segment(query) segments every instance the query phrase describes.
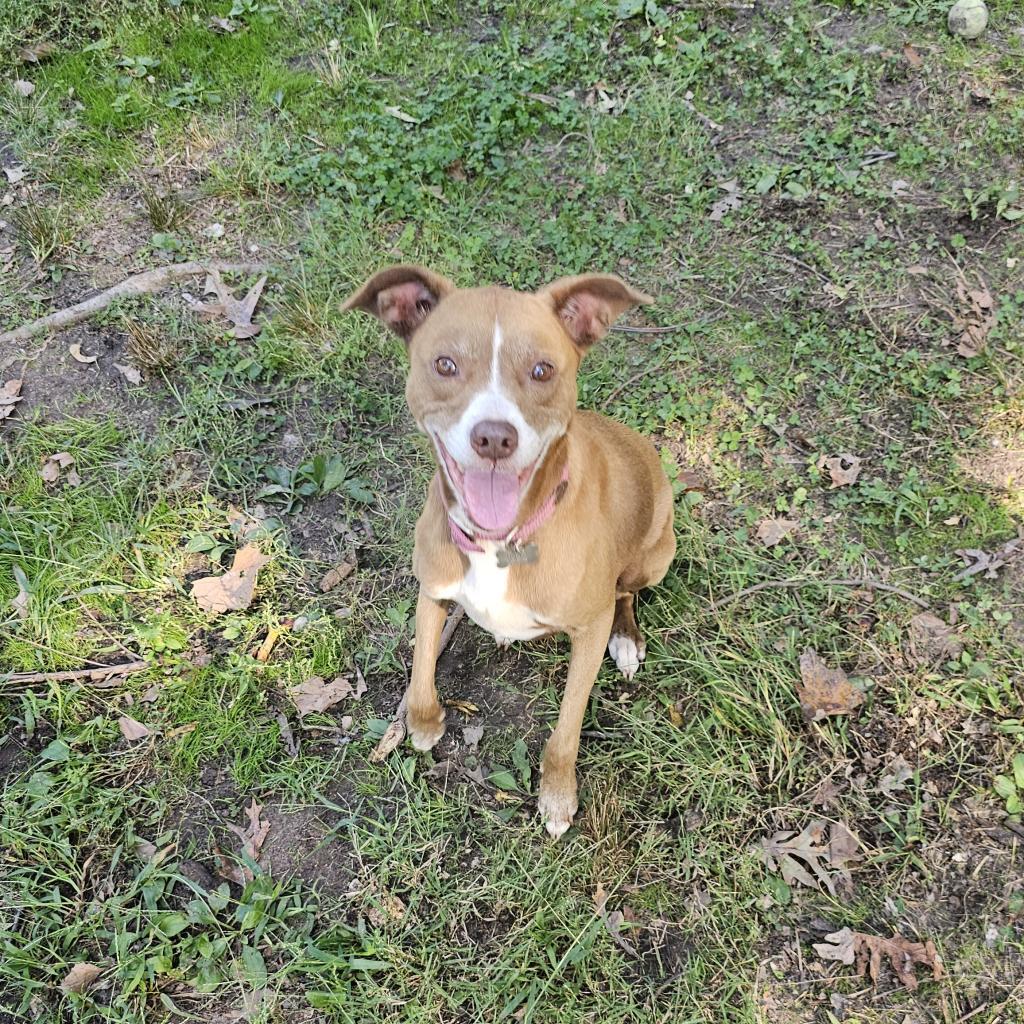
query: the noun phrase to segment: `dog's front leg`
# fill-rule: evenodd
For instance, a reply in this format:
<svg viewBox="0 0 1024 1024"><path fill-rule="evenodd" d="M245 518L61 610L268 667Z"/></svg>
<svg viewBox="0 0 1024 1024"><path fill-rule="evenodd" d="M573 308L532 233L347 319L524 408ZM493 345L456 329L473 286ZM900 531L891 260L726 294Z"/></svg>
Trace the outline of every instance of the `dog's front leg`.
<svg viewBox="0 0 1024 1024"><path fill-rule="evenodd" d="M444 735L444 711L439 702L435 684L435 670L441 635L447 612L446 604L429 597L421 586L418 597L415 622L415 642L411 678L407 696L407 726L412 745L419 750L430 750Z"/></svg>
<svg viewBox="0 0 1024 1024"><path fill-rule="evenodd" d="M561 703L558 721L544 751L538 809L550 834L556 839L567 831L578 808L577 795L576 764L581 728L592 688L601 665L613 618L614 606L612 601L605 612L585 627L571 631L572 650L566 687Z"/></svg>

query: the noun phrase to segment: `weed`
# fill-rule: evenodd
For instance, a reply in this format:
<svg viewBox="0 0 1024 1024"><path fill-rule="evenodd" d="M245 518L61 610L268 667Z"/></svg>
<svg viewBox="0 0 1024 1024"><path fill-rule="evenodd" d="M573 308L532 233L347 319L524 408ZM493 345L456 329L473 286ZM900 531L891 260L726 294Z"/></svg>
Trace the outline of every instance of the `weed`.
<svg viewBox="0 0 1024 1024"><path fill-rule="evenodd" d="M37 265L41 266L64 255L76 237L76 231L66 204L61 200L46 205L38 195L33 195L22 205L12 209L10 216L21 241L28 249Z"/></svg>

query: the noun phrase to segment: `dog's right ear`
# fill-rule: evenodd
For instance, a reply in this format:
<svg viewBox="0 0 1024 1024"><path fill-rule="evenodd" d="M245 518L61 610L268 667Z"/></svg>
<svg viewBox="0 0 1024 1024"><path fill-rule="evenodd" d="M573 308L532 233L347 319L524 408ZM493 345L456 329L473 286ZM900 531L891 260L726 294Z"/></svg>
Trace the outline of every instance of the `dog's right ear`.
<svg viewBox="0 0 1024 1024"><path fill-rule="evenodd" d="M377 317L407 343L415 331L433 310L443 297L455 290L455 285L449 280L422 266L409 264L393 266L377 272L343 303L342 310L360 309Z"/></svg>

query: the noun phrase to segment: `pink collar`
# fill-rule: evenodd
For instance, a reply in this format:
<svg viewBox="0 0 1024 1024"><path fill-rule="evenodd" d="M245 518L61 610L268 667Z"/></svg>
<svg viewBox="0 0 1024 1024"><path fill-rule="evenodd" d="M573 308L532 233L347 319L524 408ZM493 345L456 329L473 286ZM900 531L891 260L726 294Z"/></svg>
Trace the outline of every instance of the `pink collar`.
<svg viewBox="0 0 1024 1024"><path fill-rule="evenodd" d="M551 517L557 504L563 497L569 483L569 469L566 461L559 483L536 512L521 525L505 535L495 531L480 530L471 535L462 529L449 514L449 525L453 543L464 553L480 553L484 549L476 542L480 540L497 541L504 541L506 546L516 546L526 541Z"/></svg>

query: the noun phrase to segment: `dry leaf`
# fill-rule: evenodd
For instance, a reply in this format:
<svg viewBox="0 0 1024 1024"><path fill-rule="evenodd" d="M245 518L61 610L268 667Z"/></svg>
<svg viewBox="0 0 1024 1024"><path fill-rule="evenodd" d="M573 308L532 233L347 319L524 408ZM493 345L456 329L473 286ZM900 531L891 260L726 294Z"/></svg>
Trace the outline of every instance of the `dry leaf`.
<svg viewBox="0 0 1024 1024"><path fill-rule="evenodd" d="M18 95L24 98L31 96L34 92L36 87L32 82L20 79L16 79L13 83L13 91Z"/></svg>
<svg viewBox="0 0 1024 1024"><path fill-rule="evenodd" d="M27 585L28 580L20 566L14 566L14 572L15 580L18 586L18 592L10 602L17 616L21 621L27 619L29 613L28 609L30 598L30 592Z"/></svg>
<svg viewBox="0 0 1024 1024"><path fill-rule="evenodd" d="M481 741L484 731L483 725L475 726L464 726L462 730L463 742L471 749L475 749Z"/></svg>
<svg viewBox="0 0 1024 1024"><path fill-rule="evenodd" d="M213 269L206 281L218 295L218 301L208 303L192 303L193 310L209 317L223 317L234 325L228 334L240 340L253 337L260 333L262 325L252 323L252 317L268 277L264 274L250 289L243 299L239 300L226 288L219 272Z"/></svg>
<svg viewBox="0 0 1024 1024"><path fill-rule="evenodd" d="M406 727L404 718L399 717L391 723L368 758L371 763L381 763L401 744L406 735Z"/></svg>
<svg viewBox="0 0 1024 1024"><path fill-rule="evenodd" d="M956 581L961 581L982 572L990 579L997 578L997 570L1003 566L1008 561L1024 552L1024 540L1017 538L1008 542L998 551L991 554L979 549L958 549L954 552L968 564L966 568L952 578Z"/></svg>
<svg viewBox="0 0 1024 1024"><path fill-rule="evenodd" d="M9 380L0 387L0 421L4 420L14 412L15 405L24 397L20 394L23 383L21 378Z"/></svg>
<svg viewBox="0 0 1024 1024"><path fill-rule="evenodd" d="M396 106L386 106L384 109L389 115L408 124L419 124L418 119L406 113Z"/></svg>
<svg viewBox="0 0 1024 1024"><path fill-rule="evenodd" d="M46 484L56 483L60 478L64 469L71 469L65 478L65 482L72 486L78 486L81 482L81 478L73 468L75 459L66 452L59 452L50 456L40 471L40 476Z"/></svg>
<svg viewBox="0 0 1024 1024"><path fill-rule="evenodd" d="M118 725L125 740L132 742L145 738L151 735L151 730L146 726L127 715L123 715L118 718Z"/></svg>
<svg viewBox="0 0 1024 1024"><path fill-rule="evenodd" d="M387 892L379 896L381 908L373 907L368 910L367 917L375 927L381 927L390 921L402 921L407 911L406 904L399 898Z"/></svg>
<svg viewBox="0 0 1024 1024"><path fill-rule="evenodd" d="M327 684L322 678L314 676L289 689L289 695L296 707L301 718L313 712L323 712L347 698L356 696L349 676L339 676Z"/></svg>
<svg viewBox="0 0 1024 1024"><path fill-rule="evenodd" d="M909 625L911 659L919 665L931 664L940 661L958 657L963 649L963 645L959 639L955 628L930 612L921 612L911 619Z"/></svg>
<svg viewBox="0 0 1024 1024"><path fill-rule="evenodd" d="M914 772L902 755L897 755L888 766L888 774L882 776L879 782L878 789L884 797L889 798L896 792L902 791L907 783L913 778Z"/></svg>
<svg viewBox="0 0 1024 1024"><path fill-rule="evenodd" d="M114 366L125 378L131 385L139 385L142 380L140 371L131 365L114 363Z"/></svg>
<svg viewBox="0 0 1024 1024"><path fill-rule="evenodd" d="M250 511L243 511L231 506L228 512L227 519L232 536L243 542L247 542L262 531L266 531L266 518L264 505L258 504Z"/></svg>
<svg viewBox="0 0 1024 1024"><path fill-rule="evenodd" d="M853 884L847 866L858 859L859 844L855 836L841 823L831 824L829 842L824 841L825 822L819 820L813 822L799 834L789 831L778 832L774 836L760 840L759 851L769 869L780 873L787 885L797 882L810 888L826 888L834 897L839 889L851 893Z"/></svg>
<svg viewBox="0 0 1024 1024"><path fill-rule="evenodd" d="M91 364L96 362L98 358L96 355L90 356L83 354L80 343L74 343L68 349L69 353L77 362L85 364Z"/></svg>
<svg viewBox="0 0 1024 1024"><path fill-rule="evenodd" d="M26 63L38 64L55 53L57 49L56 44L50 41L40 41L40 42L24 46L18 50L18 58L21 63Z"/></svg>
<svg viewBox="0 0 1024 1024"><path fill-rule="evenodd" d="M913 46L909 43L905 43L903 47L903 56L909 66L915 69L919 69L923 64L922 58Z"/></svg>
<svg viewBox="0 0 1024 1024"><path fill-rule="evenodd" d="M447 706L451 707L463 714L467 719L479 711L479 707L471 702L459 699L454 699L446 702Z"/></svg>
<svg viewBox="0 0 1024 1024"><path fill-rule="evenodd" d="M720 221L731 211L740 208L743 204L743 198L740 193L737 179L733 179L724 183L719 186L725 190L725 195L714 202L707 218L712 221Z"/></svg>
<svg viewBox="0 0 1024 1024"><path fill-rule="evenodd" d="M828 667L814 649L808 649L800 657L801 684L797 689L797 695L806 721L819 721L828 716L849 714L864 702L864 694L851 684L842 669Z"/></svg>
<svg viewBox="0 0 1024 1024"><path fill-rule="evenodd" d="M26 168L22 166L2 168L9 184L17 184L26 176L27 172Z"/></svg>
<svg viewBox="0 0 1024 1024"><path fill-rule="evenodd" d="M781 518L766 518L759 524L756 536L762 542L765 547L774 547L793 532L799 525L797 521Z"/></svg>
<svg viewBox="0 0 1024 1024"><path fill-rule="evenodd" d="M852 485L857 481L861 468L861 459L849 453L842 453L836 456L830 457L822 456L819 460L817 466L819 470L828 469L831 480L830 489Z"/></svg>
<svg viewBox="0 0 1024 1024"><path fill-rule="evenodd" d="M102 968L90 962L82 962L74 965L67 973L61 983L61 989L66 993L84 993L93 986L102 973Z"/></svg>
<svg viewBox="0 0 1024 1024"><path fill-rule="evenodd" d="M264 640L257 651L255 657L257 661L266 663L278 639L285 630L280 628L270 627Z"/></svg>
<svg viewBox="0 0 1024 1024"><path fill-rule="evenodd" d="M261 819L262 806L253 799L246 811L249 825L244 829L230 823L226 826L242 840L241 856L258 865L262 847L270 830L270 823ZM219 850L215 849L218 862L218 873L224 878L243 886L254 879L254 874L247 863L231 864L224 859Z"/></svg>
<svg viewBox="0 0 1024 1024"><path fill-rule="evenodd" d="M328 571L323 577L319 584L321 592L326 593L334 589L352 573L356 567L352 562L344 561Z"/></svg>
<svg viewBox="0 0 1024 1024"><path fill-rule="evenodd" d="M636 948L621 934L621 927L625 920L624 912L618 910L609 912L607 908L608 896L602 884L598 883L594 896L595 909L600 916L609 934L619 947L630 956L637 956Z"/></svg>
<svg viewBox="0 0 1024 1024"><path fill-rule="evenodd" d="M996 324L996 318L994 312L994 301L983 279L977 275L978 288L970 288L964 276L961 272L958 277L956 289L960 309L958 315L954 316L954 326L961 332L957 347L958 354L966 358L972 358L980 354L985 348L989 333Z"/></svg>
<svg viewBox="0 0 1024 1024"><path fill-rule="evenodd" d="M213 16L208 20L208 28L212 31L223 34L235 33L238 25L229 18Z"/></svg>
<svg viewBox="0 0 1024 1024"><path fill-rule="evenodd" d="M837 961L848 966L856 962L858 978L868 974L876 985L881 974L883 958L887 958L897 978L904 987L911 991L916 991L919 983L914 968L919 964L931 969L933 980L940 980L943 976L941 961L933 942L911 942L897 933L890 939L845 929L826 935L824 943L814 944L814 949L822 959Z"/></svg>
<svg viewBox="0 0 1024 1024"><path fill-rule="evenodd" d="M258 571L270 561L255 545L248 544L235 553L231 569L223 575L200 578L193 584L192 595L202 610L218 614L231 610L246 610L253 600Z"/></svg>

